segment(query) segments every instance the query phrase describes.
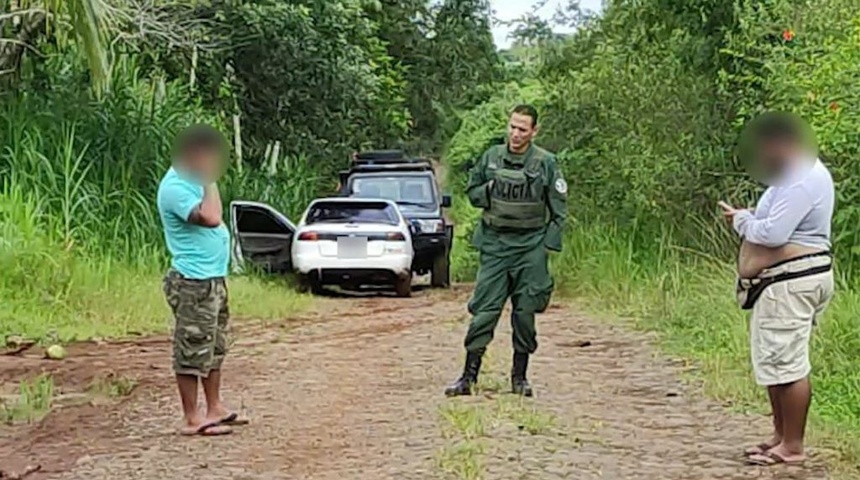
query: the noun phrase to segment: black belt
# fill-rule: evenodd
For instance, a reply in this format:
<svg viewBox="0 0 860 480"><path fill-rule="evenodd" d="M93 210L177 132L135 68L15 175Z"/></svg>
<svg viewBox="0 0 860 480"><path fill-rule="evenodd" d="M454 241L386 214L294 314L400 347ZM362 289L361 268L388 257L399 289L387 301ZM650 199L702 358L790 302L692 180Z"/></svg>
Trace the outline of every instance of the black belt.
<svg viewBox="0 0 860 480"><path fill-rule="evenodd" d="M767 287L776 283L818 274L829 272L832 268L832 262L825 265L813 267L805 270L792 272L787 272L764 278L738 279L736 286L736 291L739 297L742 310L747 310L752 309L756 302ZM782 261L768 267L770 269L792 262L803 259L824 256L833 257L830 251L824 251L800 256ZM745 293L746 297L741 300L741 295Z"/></svg>
<svg viewBox="0 0 860 480"><path fill-rule="evenodd" d="M168 270L166 276L170 278L179 279L184 281L193 282L225 282L226 277L211 277L204 279L197 279L189 278L185 276L178 271L171 267Z"/></svg>

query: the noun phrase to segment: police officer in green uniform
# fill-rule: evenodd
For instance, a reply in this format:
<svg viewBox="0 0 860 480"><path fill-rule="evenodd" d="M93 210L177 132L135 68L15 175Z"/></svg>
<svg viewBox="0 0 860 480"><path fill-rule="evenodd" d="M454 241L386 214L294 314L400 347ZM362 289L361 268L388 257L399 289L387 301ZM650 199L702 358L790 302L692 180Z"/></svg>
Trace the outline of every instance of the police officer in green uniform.
<svg viewBox="0 0 860 480"><path fill-rule="evenodd" d="M483 354L491 340L505 303L511 297L514 356L511 378L513 393L532 397L532 389L526 378L529 355L537 350L535 314L545 311L555 284L548 270L548 251L561 251L563 229L567 214L567 184L560 172L553 154L535 145L532 140L538 130L538 114L533 106L521 105L512 110L508 127L508 142L488 149L471 171L467 192L471 204L483 210L482 218L474 233L473 244L480 251L480 264L473 296L468 305L469 312L473 315L465 340L467 355L463 375L445 390L447 396L470 395L477 380Z"/></svg>

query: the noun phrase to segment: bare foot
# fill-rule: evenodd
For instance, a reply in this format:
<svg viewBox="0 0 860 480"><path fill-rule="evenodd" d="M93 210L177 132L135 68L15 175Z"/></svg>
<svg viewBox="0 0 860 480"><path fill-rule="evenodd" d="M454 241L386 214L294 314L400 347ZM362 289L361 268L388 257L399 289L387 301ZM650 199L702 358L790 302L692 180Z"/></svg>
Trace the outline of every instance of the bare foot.
<svg viewBox="0 0 860 480"><path fill-rule="evenodd" d="M769 466L778 464L795 465L803 464L806 460L806 456L802 453L791 453L780 444L763 453L750 455L747 462L754 465Z"/></svg>
<svg viewBox="0 0 860 480"><path fill-rule="evenodd" d="M249 419L241 418L237 412L231 412L221 404L208 408L206 419L207 422L217 422L223 425L244 425L249 423Z"/></svg>
<svg viewBox="0 0 860 480"><path fill-rule="evenodd" d="M745 456L754 455L759 455L764 453L773 448L781 443L781 439L776 437L772 437L769 441L763 442L751 447L747 448L744 452Z"/></svg>
<svg viewBox="0 0 860 480"><path fill-rule="evenodd" d="M230 413L228 409L220 402L216 404L207 405L207 412L206 417L207 421L217 421L229 415Z"/></svg>
<svg viewBox="0 0 860 480"><path fill-rule="evenodd" d="M204 420L206 421L194 422L187 422L185 426L180 429L180 434L186 436L192 436L197 435L206 436L223 435L232 433L232 429L228 426L222 425L217 421Z"/></svg>

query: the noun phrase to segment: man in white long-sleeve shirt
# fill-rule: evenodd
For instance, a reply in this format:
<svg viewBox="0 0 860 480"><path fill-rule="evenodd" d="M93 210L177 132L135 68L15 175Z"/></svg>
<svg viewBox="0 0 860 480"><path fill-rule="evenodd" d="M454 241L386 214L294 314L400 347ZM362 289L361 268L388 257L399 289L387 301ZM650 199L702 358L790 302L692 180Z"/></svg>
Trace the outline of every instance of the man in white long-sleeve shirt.
<svg viewBox="0 0 860 480"><path fill-rule="evenodd" d="M799 463L805 460L803 440L811 396L809 346L813 326L832 298L834 287L830 251L831 222L834 205L834 185L829 171L805 141L804 131L799 121L785 114L771 114L757 120L752 134L756 159L769 186L753 211L733 208L721 203L725 214L742 240L738 263L738 300L742 308L751 310L750 331L751 362L757 384L767 387L773 412L774 433L771 439L745 450L751 464Z"/></svg>

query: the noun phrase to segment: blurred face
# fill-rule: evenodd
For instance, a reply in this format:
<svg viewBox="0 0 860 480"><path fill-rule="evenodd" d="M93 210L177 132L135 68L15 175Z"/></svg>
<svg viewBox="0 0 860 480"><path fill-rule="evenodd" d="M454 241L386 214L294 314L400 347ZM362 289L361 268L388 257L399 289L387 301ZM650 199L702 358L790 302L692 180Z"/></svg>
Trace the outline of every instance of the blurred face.
<svg viewBox="0 0 860 480"><path fill-rule="evenodd" d="M224 166L222 160L222 155L216 149L202 148L191 148L183 157L183 162L189 170L193 172L202 179L206 181L213 182L217 180L223 173Z"/></svg>
<svg viewBox="0 0 860 480"><path fill-rule="evenodd" d="M537 132L537 128L533 123L533 118L527 115L517 113L513 113L510 118L508 128L508 134L509 148L516 153L521 153L526 150Z"/></svg>
<svg viewBox="0 0 860 480"><path fill-rule="evenodd" d="M761 171L765 175L769 177L777 175L787 167L792 162L801 159L803 152L798 143L785 138L781 139L762 140L757 146L756 153L756 160Z"/></svg>
<svg viewBox="0 0 860 480"><path fill-rule="evenodd" d="M800 167L805 163L811 166L818 156L814 132L806 122L795 114L783 112L766 112L749 121L740 134L737 153L740 161L751 177L772 187L781 181L788 168L794 169Z"/></svg>

